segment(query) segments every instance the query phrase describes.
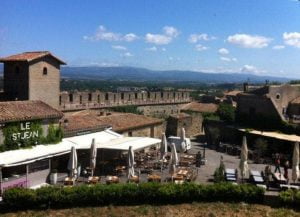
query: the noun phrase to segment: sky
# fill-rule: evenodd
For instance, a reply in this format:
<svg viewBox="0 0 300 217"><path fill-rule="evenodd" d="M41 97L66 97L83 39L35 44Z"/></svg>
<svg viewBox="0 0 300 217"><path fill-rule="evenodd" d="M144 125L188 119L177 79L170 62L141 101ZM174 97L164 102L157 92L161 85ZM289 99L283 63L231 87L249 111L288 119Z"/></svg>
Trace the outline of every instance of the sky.
<svg viewBox="0 0 300 217"><path fill-rule="evenodd" d="M47 50L66 61L69 66L86 66L90 65L107 66L129 66L140 67L158 70L189 70L215 73L220 72L252 73L258 75L268 75L293 78L300 78L300 1L294 0L165 0L30 0L1 0L0 27L0 57L6 56L27 51Z"/></svg>

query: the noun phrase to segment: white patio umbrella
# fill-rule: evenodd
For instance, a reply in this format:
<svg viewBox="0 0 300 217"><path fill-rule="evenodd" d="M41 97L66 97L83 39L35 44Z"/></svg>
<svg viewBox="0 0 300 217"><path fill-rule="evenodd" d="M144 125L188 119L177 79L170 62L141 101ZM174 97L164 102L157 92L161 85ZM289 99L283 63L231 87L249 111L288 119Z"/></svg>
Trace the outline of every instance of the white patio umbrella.
<svg viewBox="0 0 300 217"><path fill-rule="evenodd" d="M292 174L292 179L295 183L299 177L299 144L297 141L294 145L293 157Z"/></svg>
<svg viewBox="0 0 300 217"><path fill-rule="evenodd" d="M71 148L70 157L68 163L68 167L67 167L70 172L70 176L74 179L77 174L77 155L76 148L74 146Z"/></svg>
<svg viewBox="0 0 300 217"><path fill-rule="evenodd" d="M128 156L128 160L127 164L128 168L127 175L128 179L134 176L135 175L134 172L134 153L132 149L132 146L129 146Z"/></svg>
<svg viewBox="0 0 300 217"><path fill-rule="evenodd" d="M184 152L186 148L186 144L185 139L186 141L186 135L185 130L183 127L181 130L181 143L180 150L181 148L180 152L183 153Z"/></svg>
<svg viewBox="0 0 300 217"><path fill-rule="evenodd" d="M95 142L95 140L93 137L90 150L90 160L91 176L93 176L94 175L94 171L96 167L96 166L97 150Z"/></svg>
<svg viewBox="0 0 300 217"><path fill-rule="evenodd" d="M247 162L248 158L248 154L247 141L245 135L243 138L242 148L241 151L239 167L241 172L242 180L243 180L246 175L246 174L248 170L248 164Z"/></svg>
<svg viewBox="0 0 300 217"><path fill-rule="evenodd" d="M167 141L165 133L162 133L162 136L160 150L160 160L164 161L165 159L165 157L167 153Z"/></svg>
<svg viewBox="0 0 300 217"><path fill-rule="evenodd" d="M173 142L171 145L171 156L169 164L169 172L172 176L176 171L176 167L178 164L178 158L175 144Z"/></svg>

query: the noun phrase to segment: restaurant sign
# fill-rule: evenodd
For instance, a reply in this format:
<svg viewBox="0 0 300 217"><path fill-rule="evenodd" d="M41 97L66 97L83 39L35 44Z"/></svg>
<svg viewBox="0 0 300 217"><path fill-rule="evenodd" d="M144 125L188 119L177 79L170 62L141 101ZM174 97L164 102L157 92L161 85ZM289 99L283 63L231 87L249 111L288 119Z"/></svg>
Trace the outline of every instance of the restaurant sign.
<svg viewBox="0 0 300 217"><path fill-rule="evenodd" d="M31 122L24 122L20 123L20 132L18 132L12 133L12 140L14 141L28 139L34 138L38 138L39 136L39 130L37 129L32 129L31 126Z"/></svg>

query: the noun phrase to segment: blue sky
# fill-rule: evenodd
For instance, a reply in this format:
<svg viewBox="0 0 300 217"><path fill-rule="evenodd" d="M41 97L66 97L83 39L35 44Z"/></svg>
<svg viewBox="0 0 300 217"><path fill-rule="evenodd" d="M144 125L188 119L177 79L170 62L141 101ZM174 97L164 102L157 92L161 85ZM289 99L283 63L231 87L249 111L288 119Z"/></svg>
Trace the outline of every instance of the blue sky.
<svg viewBox="0 0 300 217"><path fill-rule="evenodd" d="M165 70L172 69L183 69L210 72L237 72L300 78L300 3L295 0L166 0L91 0L87 1L75 0L1 0L0 27L0 56L5 56L26 51L41 50L49 50L64 60L70 65L131 66Z"/></svg>

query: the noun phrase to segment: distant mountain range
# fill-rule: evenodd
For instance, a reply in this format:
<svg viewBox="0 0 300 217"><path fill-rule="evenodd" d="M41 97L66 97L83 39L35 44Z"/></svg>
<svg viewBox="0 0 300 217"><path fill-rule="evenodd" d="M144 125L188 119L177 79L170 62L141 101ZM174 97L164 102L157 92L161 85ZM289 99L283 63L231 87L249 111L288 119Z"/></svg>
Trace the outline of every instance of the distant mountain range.
<svg viewBox="0 0 300 217"><path fill-rule="evenodd" d="M287 82L293 79L286 78L282 77L266 76L260 76L251 74L237 73L208 73L192 71L180 70L166 70L168 71L151 70L143 68L129 67L103 67L95 66L75 67L71 67L61 67L61 74L63 78L76 79L99 80L138 81L170 82L188 82L211 83L239 83L244 82L248 80L252 83L259 83L264 82L267 80L275 82ZM2 75L3 68L0 63L0 75Z"/></svg>
<svg viewBox="0 0 300 217"><path fill-rule="evenodd" d="M62 77L66 78L75 79L81 79L104 80L113 80L140 81L144 81L167 82L180 82L182 81L208 83L237 83L244 82L248 80L252 83L259 83L264 82L267 80L277 82L286 82L292 79L280 77L266 76L259 76L251 74L233 73L206 73L193 71L177 70L160 71L156 70L151 70L143 68L127 67L106 67L88 66L86 67L62 67L61 70Z"/></svg>

